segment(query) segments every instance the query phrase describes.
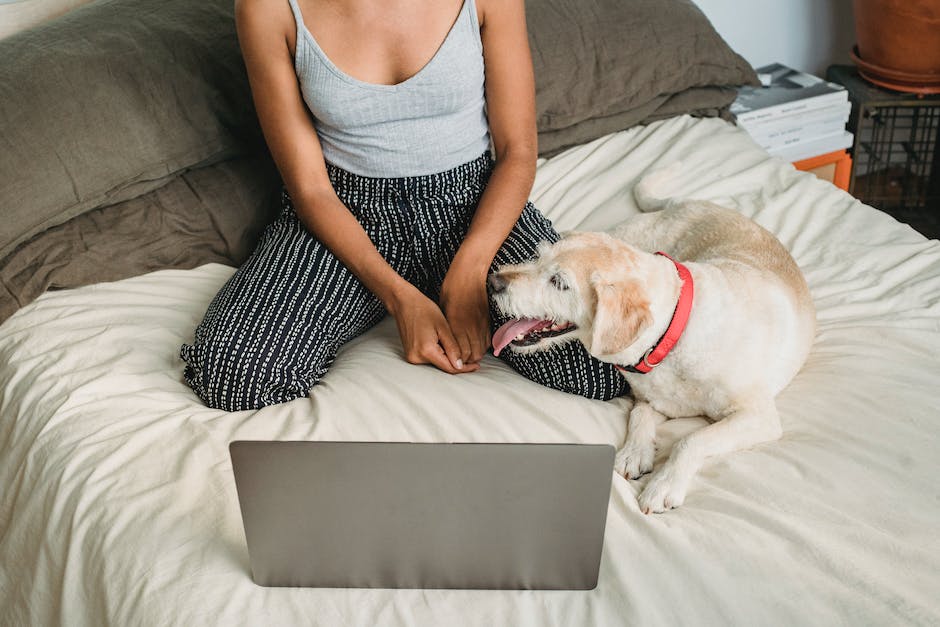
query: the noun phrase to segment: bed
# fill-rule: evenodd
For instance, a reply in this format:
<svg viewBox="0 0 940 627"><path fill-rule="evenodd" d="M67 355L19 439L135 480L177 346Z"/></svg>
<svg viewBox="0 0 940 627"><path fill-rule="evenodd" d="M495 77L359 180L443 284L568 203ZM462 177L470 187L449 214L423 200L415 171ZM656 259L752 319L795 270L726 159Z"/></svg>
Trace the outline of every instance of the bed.
<svg viewBox="0 0 940 627"><path fill-rule="evenodd" d="M936 625L940 617L940 245L823 181L767 155L740 129L720 118L678 115L583 140L540 159L532 199L560 230L603 230L637 212L630 190L644 173L681 160L675 195L715 201L753 218L779 237L805 272L818 312L818 336L805 367L777 400L785 433L780 441L709 460L695 478L683 507L661 515L643 516L635 500L645 481L613 480L598 588L585 592L261 588L252 583L227 446L235 439L607 443L618 447L624 438L627 397L604 403L567 395L529 382L489 355L477 374L455 377L404 362L394 323L388 319L344 347L326 378L304 399L255 411L229 413L205 408L182 380L178 346L189 339L212 297L235 269L222 263L164 269L68 289L45 291L0 324L0 625L619 625L623 624ZM666 422L656 434L660 464L676 439L701 423L690 419Z"/></svg>

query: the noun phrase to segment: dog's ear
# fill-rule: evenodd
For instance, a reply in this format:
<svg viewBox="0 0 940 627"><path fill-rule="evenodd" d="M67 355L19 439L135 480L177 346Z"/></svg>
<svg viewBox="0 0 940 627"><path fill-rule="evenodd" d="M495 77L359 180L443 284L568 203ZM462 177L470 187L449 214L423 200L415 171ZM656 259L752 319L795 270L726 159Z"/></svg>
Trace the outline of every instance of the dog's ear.
<svg viewBox="0 0 940 627"><path fill-rule="evenodd" d="M652 318L648 300L640 283L635 280L611 282L595 275L592 279L596 298L596 304L593 325L591 353L597 356L616 354L624 350L632 344L643 330L651 324Z"/></svg>

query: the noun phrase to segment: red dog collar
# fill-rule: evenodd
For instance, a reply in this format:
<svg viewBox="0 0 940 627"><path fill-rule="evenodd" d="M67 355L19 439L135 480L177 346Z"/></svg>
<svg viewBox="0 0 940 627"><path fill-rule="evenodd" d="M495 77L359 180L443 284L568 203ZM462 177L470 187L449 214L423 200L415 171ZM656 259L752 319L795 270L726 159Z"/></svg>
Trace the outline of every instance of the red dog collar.
<svg viewBox="0 0 940 627"><path fill-rule="evenodd" d="M690 316L693 298L693 281L689 269L662 251L655 253L671 260L675 265L682 283L680 294L671 322L664 334L653 347L648 350L639 362L631 366L615 366L619 370L634 373L648 373L663 360L676 344L680 337Z"/></svg>

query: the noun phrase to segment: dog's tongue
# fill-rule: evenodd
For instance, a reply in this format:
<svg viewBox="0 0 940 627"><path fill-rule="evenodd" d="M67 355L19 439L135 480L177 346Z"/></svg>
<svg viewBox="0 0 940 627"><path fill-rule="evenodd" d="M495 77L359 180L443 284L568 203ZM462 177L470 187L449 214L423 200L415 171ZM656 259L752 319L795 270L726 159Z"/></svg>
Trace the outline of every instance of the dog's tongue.
<svg viewBox="0 0 940 627"><path fill-rule="evenodd" d="M550 321L532 318L523 318L508 321L495 331L492 341L494 352L494 356L498 356L502 350L519 334L526 334L534 329L543 327L549 325Z"/></svg>

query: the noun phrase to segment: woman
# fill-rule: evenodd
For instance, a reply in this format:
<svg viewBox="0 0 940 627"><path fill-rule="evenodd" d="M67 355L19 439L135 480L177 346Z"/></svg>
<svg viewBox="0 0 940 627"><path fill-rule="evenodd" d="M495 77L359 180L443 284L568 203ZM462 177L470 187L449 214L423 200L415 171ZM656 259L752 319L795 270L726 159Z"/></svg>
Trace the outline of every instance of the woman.
<svg viewBox="0 0 940 627"><path fill-rule="evenodd" d="M494 328L485 281L491 267L531 259L539 242L559 238L549 222L527 200L534 178L537 145L534 106L534 79L521 0L236 0L238 34L261 127L284 184L281 216L266 229L252 257L232 276L212 302L191 343L181 348L186 380L207 405L228 410L251 409L302 397L326 372L340 346L390 314L395 318L407 362L432 365L452 375L478 371ZM626 383L612 367L592 359L578 342L530 356L504 352L502 357L525 376L549 386L590 397L608 399L626 392Z"/></svg>

